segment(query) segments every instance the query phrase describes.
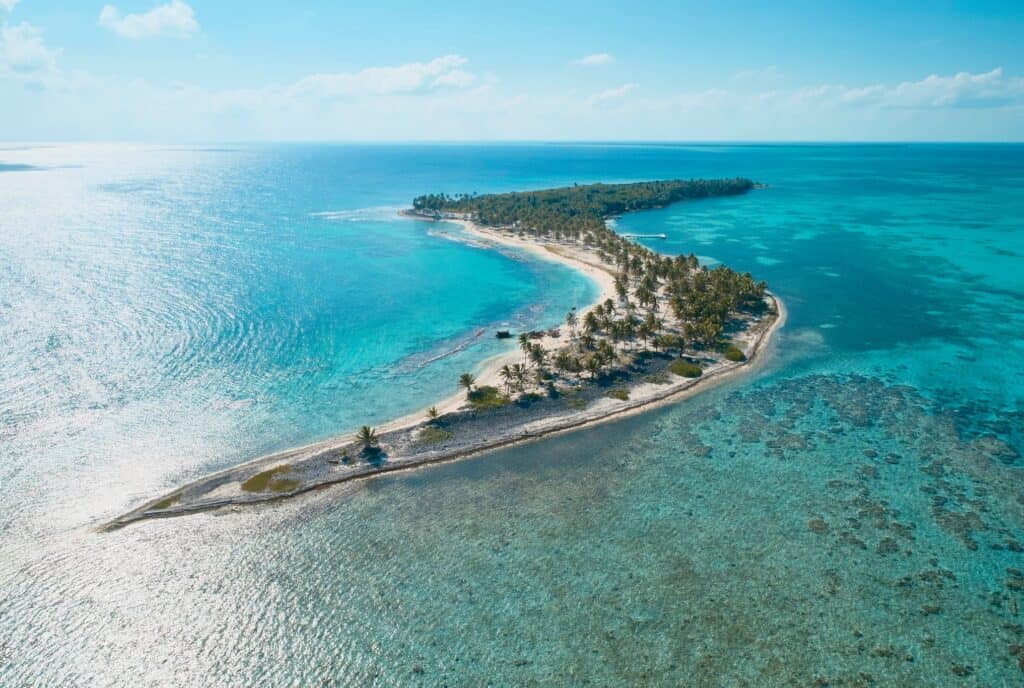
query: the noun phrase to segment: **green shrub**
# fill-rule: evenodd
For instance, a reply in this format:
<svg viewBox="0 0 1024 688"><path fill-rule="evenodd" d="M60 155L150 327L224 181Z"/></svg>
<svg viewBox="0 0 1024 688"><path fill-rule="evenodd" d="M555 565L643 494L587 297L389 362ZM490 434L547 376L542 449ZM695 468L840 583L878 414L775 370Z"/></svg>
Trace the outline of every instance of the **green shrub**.
<svg viewBox="0 0 1024 688"><path fill-rule="evenodd" d="M418 442L433 444L443 442L452 438L453 434L451 431L430 425L428 425L420 431L418 438Z"/></svg>
<svg viewBox="0 0 1024 688"><path fill-rule="evenodd" d="M667 375L663 373L655 373L644 376L644 382L661 385L670 383L670 381Z"/></svg>
<svg viewBox="0 0 1024 688"><path fill-rule="evenodd" d="M172 495L161 500L153 505L151 509L158 510L163 510L168 508L174 505L178 500L178 495Z"/></svg>
<svg viewBox="0 0 1024 688"><path fill-rule="evenodd" d="M490 386L482 386L468 393L468 400L472 408L479 410L483 410L493 408L498 408L510 403L510 399L502 394L496 387Z"/></svg>
<svg viewBox="0 0 1024 688"><path fill-rule="evenodd" d="M540 394L533 392L529 392L518 395L520 396L515 401L516 405L520 407L525 408L529 406L535 402L539 401L543 398Z"/></svg>
<svg viewBox="0 0 1024 688"><path fill-rule="evenodd" d="M702 374L702 370L700 366L682 359L676 359L669 366L669 370L673 373L680 376L690 378L700 377Z"/></svg>
<svg viewBox="0 0 1024 688"><path fill-rule="evenodd" d="M629 391L625 389L618 388L607 391L605 396L622 401L625 401L629 399Z"/></svg>
<svg viewBox="0 0 1024 688"><path fill-rule="evenodd" d="M245 491L250 492L261 492L270 489L274 491L287 491L298 486L298 482L294 480L282 479L278 476L291 470L290 464L283 464L278 466L256 474L252 476L241 484L241 488ZM283 490L278 488L280 482L290 486Z"/></svg>
<svg viewBox="0 0 1024 688"><path fill-rule="evenodd" d="M724 353L727 360L734 362L741 362L746 360L746 356L739 348L731 344L725 349Z"/></svg>
<svg viewBox="0 0 1024 688"><path fill-rule="evenodd" d="M587 404L585 399L577 393L571 393L563 397L565 400L567 406L575 410L582 410L586 408Z"/></svg>
<svg viewBox="0 0 1024 688"><path fill-rule="evenodd" d="M300 483L297 479L279 478L271 481L269 485L270 491L278 493L290 492L299 487Z"/></svg>

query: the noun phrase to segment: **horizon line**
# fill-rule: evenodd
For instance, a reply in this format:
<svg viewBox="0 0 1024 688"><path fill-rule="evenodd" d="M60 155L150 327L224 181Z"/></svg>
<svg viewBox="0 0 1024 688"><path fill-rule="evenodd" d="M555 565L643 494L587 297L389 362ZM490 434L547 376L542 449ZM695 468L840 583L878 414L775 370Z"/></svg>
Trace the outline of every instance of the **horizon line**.
<svg viewBox="0 0 1024 688"><path fill-rule="evenodd" d="M203 139L181 140L159 139L147 140L137 139L80 139L14 140L0 141L0 152L7 146L102 145L127 145L150 146L172 145L187 146L220 145L279 145L284 144L307 145L628 145L648 146L667 145L708 146L735 145L739 146L774 145L810 146L825 145L1024 145L1024 140L965 140L837 139L700 139L694 140L676 139L321 139Z"/></svg>

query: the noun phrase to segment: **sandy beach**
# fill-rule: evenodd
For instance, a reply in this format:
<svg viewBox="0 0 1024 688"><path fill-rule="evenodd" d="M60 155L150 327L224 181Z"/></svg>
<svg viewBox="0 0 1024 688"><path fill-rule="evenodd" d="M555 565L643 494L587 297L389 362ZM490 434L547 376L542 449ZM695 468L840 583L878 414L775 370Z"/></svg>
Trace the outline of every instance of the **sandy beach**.
<svg viewBox="0 0 1024 688"><path fill-rule="evenodd" d="M593 302L578 312L580 319L598 304L615 297L614 274L601 265L596 255L582 247L563 244L540 244L522 239L510 234L486 228L466 220L447 219L442 222L460 226L464 231L485 245L506 247L525 252L540 260L557 263L586 275L598 288L598 293ZM479 385L502 386L499 372L503 366L518 362L523 354L515 347L510 351L493 356L483 361L473 373ZM381 431L392 431L412 426L422 422L425 411L416 411L378 426ZM455 411L465 404L465 394L460 390L434 404L440 415ZM545 336L541 343L549 349L565 345L570 339L563 326L559 337Z"/></svg>
<svg viewBox="0 0 1024 688"><path fill-rule="evenodd" d="M623 417L680 400L711 387L735 375L751 369L786 318L784 304L773 295L768 295L769 314L751 323L733 338L746 357L739 363L719 357L707 359L703 375L694 379L665 375L670 356L653 360L646 370L623 383L628 389L627 399L609 398L599 385L582 385L582 391L573 395L573 406L562 401L542 400L521 409L516 403L497 410L479 411L468 407L465 392L458 392L434 404L440 419L429 425L425 408L376 427L383 460L361 463L348 458L358 454L358 446L351 433L266 456L205 477L151 501L105 525L106 530L150 518L169 517L224 507L285 499L332 484L454 460ZM457 224L482 245L501 246L523 251L545 261L556 262L587 275L599 288L595 301L579 311L580 320L599 303L616 297L614 273L595 253L579 245L529 241L509 233L481 227L469 221L445 218L442 222ZM476 372L477 386L502 387L499 371L504 365L522 361L523 353L516 348L483 361ZM569 343L568 327L561 326L557 337L547 333L536 341L550 353ZM273 489L251 490L243 485L254 480L277 481ZM442 428L443 442L424 441L427 427Z"/></svg>

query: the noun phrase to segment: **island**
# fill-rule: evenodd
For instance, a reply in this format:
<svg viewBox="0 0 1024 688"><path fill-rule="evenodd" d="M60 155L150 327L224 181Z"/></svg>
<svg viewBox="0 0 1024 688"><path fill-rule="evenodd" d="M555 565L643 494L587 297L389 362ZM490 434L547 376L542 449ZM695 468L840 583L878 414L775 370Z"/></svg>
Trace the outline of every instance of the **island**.
<svg viewBox="0 0 1024 688"><path fill-rule="evenodd" d="M489 450L579 428L674 401L749 367L786 316L782 303L750 275L719 265L711 269L692 255L670 257L658 253L613 230L607 221L622 214L698 199L743 194L759 187L749 179L675 180L617 184L593 184L543 190L479 195L430 194L416 197L404 216L459 226L480 245L527 251L544 260L560 262L589 276L599 286L599 298L584 309L568 311L563 322L547 330L515 333L516 347L452 381L459 391L425 410L376 428L364 426L356 433L280 452L211 475L148 502L103 526L110 529L145 519L287 498L331 484L468 457Z"/></svg>

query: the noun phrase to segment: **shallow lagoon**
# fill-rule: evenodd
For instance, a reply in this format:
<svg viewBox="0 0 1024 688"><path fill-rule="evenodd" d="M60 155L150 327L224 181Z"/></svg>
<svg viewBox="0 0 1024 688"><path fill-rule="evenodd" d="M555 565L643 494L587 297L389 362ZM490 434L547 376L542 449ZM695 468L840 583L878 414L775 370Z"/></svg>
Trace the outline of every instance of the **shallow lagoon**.
<svg viewBox="0 0 1024 688"><path fill-rule="evenodd" d="M55 685L226 685L262 681L272 685L967 685L1019 685L1024 642L1024 506L1020 498L1024 416L1024 286L1018 264L1024 253L1024 157L1020 146L687 147L517 146L385 149L379 162L438 172L438 187L462 191L470 179L494 179L486 190L593 180L744 174L771 185L748 197L685 205L620 218L619 231L668 233L651 247L697 253L762 275L786 301L791 317L769 361L755 374L673 407L606 426L462 462L324 492L284 506L152 523L103 536L72 527L11 549L0 570L6 595L0 606L5 681ZM104 509L82 507L79 523L88 524ZM101 458L81 470L101 471Z"/></svg>

